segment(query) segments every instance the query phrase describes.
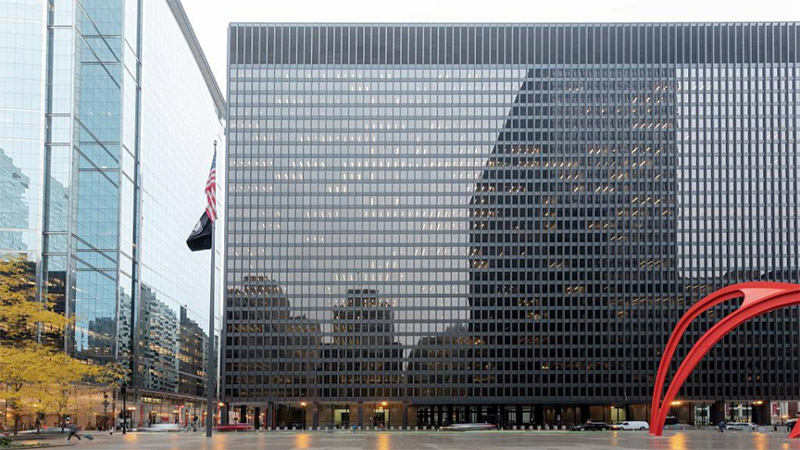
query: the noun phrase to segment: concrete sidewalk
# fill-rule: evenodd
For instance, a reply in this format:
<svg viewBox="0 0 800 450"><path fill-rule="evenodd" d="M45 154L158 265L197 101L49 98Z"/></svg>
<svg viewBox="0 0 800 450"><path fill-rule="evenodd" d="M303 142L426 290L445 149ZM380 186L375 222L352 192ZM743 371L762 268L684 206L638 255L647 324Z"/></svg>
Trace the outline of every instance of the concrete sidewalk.
<svg viewBox="0 0 800 450"><path fill-rule="evenodd" d="M125 436L96 435L95 441L79 441L77 447L91 449L215 450L230 449L243 450L268 449L273 450L290 449L371 450L418 450L422 449L445 450L479 449L516 450L531 448L544 448L549 450L574 449L643 449L666 450L696 449L715 450L741 449L756 450L800 450L800 440L789 440L786 433L717 432L703 430L691 431L667 432L661 437L653 437L645 432L572 432L554 431L546 432L496 431L474 432L358 432L354 434L346 431L318 432L220 433L208 440L201 433L132 433Z"/></svg>

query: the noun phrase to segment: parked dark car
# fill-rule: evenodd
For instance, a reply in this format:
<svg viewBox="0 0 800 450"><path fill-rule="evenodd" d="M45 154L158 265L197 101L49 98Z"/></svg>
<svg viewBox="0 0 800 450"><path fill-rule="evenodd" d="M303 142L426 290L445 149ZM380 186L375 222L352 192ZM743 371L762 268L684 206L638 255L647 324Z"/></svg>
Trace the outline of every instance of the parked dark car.
<svg viewBox="0 0 800 450"><path fill-rule="evenodd" d="M570 428L570 430L575 431L601 431L610 430L611 426L607 423L603 422L586 422L586 423L575 425Z"/></svg>

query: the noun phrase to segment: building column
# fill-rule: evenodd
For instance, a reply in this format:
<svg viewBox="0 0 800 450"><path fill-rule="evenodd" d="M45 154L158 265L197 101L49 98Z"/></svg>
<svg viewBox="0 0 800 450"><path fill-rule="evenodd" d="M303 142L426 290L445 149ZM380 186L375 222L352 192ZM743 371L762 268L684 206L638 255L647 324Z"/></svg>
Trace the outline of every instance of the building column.
<svg viewBox="0 0 800 450"><path fill-rule="evenodd" d="M725 416L725 403L721 401L715 401L710 407L710 424L715 425L718 423L727 419Z"/></svg>
<svg viewBox="0 0 800 450"><path fill-rule="evenodd" d="M442 427L443 409L441 405L437 405L436 407L437 427Z"/></svg>
<svg viewBox="0 0 800 450"><path fill-rule="evenodd" d="M562 412L562 408L559 404L559 406L555 406L554 411L554 423L557 427L561 425L563 421Z"/></svg>
<svg viewBox="0 0 800 450"><path fill-rule="evenodd" d="M586 423L591 417L591 410L589 405L580 405L580 423Z"/></svg>
<svg viewBox="0 0 800 450"><path fill-rule="evenodd" d="M260 429L261 422L260 418L261 410L259 407L254 407L254 427L255 431Z"/></svg>
<svg viewBox="0 0 800 450"><path fill-rule="evenodd" d="M221 424L229 424L229 404L226 403L221 409L220 413L221 417L220 420Z"/></svg>
<svg viewBox="0 0 800 450"><path fill-rule="evenodd" d="M771 402L767 401L763 401L760 405L752 404L752 421L759 425L771 425L771 412L770 408Z"/></svg>
<svg viewBox="0 0 800 450"><path fill-rule="evenodd" d="M357 420L357 424L360 430L364 428L363 420L364 416L364 410L363 401L359 401L358 403Z"/></svg>
<svg viewBox="0 0 800 450"><path fill-rule="evenodd" d="M536 425L543 426L544 424L544 406L540 404L538 404L534 406L534 422Z"/></svg>
<svg viewBox="0 0 800 450"><path fill-rule="evenodd" d="M402 428L403 430L407 429L408 425L408 402L404 401L402 404Z"/></svg>
<svg viewBox="0 0 800 450"><path fill-rule="evenodd" d="M269 431L274 429L274 403L270 402L267 403L266 414L265 429Z"/></svg>
<svg viewBox="0 0 800 450"><path fill-rule="evenodd" d="M247 417L246 419L247 413L247 406L245 405L241 405L239 409L239 423L246 423L247 421Z"/></svg>
<svg viewBox="0 0 800 450"><path fill-rule="evenodd" d="M523 424L522 420L523 414L522 406L518 405L515 409L515 421L516 425L520 428L522 428L527 424Z"/></svg>
<svg viewBox="0 0 800 450"><path fill-rule="evenodd" d="M312 429L317 429L319 426L319 403L317 402L313 402L312 405Z"/></svg>

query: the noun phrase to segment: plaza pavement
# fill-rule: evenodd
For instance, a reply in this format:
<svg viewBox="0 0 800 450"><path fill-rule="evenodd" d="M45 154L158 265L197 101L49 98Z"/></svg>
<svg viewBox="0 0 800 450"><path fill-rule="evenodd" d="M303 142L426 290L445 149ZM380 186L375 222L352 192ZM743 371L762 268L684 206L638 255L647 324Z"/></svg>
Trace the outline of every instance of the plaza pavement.
<svg viewBox="0 0 800 450"><path fill-rule="evenodd" d="M361 432L354 434L344 431L329 433L322 431L316 432L220 433L207 440L202 433L131 433L125 436L118 434L112 436L96 434L93 441L84 440L75 442L75 448L112 450L121 449L188 450L253 450L257 449L278 450L300 449L315 450L457 450L465 449L494 450L544 449L549 450L574 449L638 449L661 450L703 449L726 450L731 449L766 450L783 450L800 449L800 440L788 440L786 432L756 433L730 431L723 433L707 430L667 431L663 437L653 437L645 432L525 432L505 431L471 432Z"/></svg>

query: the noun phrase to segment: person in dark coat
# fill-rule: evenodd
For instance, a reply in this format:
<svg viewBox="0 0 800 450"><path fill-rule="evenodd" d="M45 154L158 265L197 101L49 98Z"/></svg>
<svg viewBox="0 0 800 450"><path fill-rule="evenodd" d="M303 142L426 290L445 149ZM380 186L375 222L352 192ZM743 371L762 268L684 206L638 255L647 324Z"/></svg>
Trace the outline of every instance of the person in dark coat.
<svg viewBox="0 0 800 450"><path fill-rule="evenodd" d="M726 429L726 424L724 421L720 421L717 425L718 428L721 433L724 433L725 427Z"/></svg>
<svg viewBox="0 0 800 450"><path fill-rule="evenodd" d="M68 425L69 433L67 440L69 441L74 436L78 438L78 440L81 440L81 436L78 433L77 425L76 427L73 423Z"/></svg>

